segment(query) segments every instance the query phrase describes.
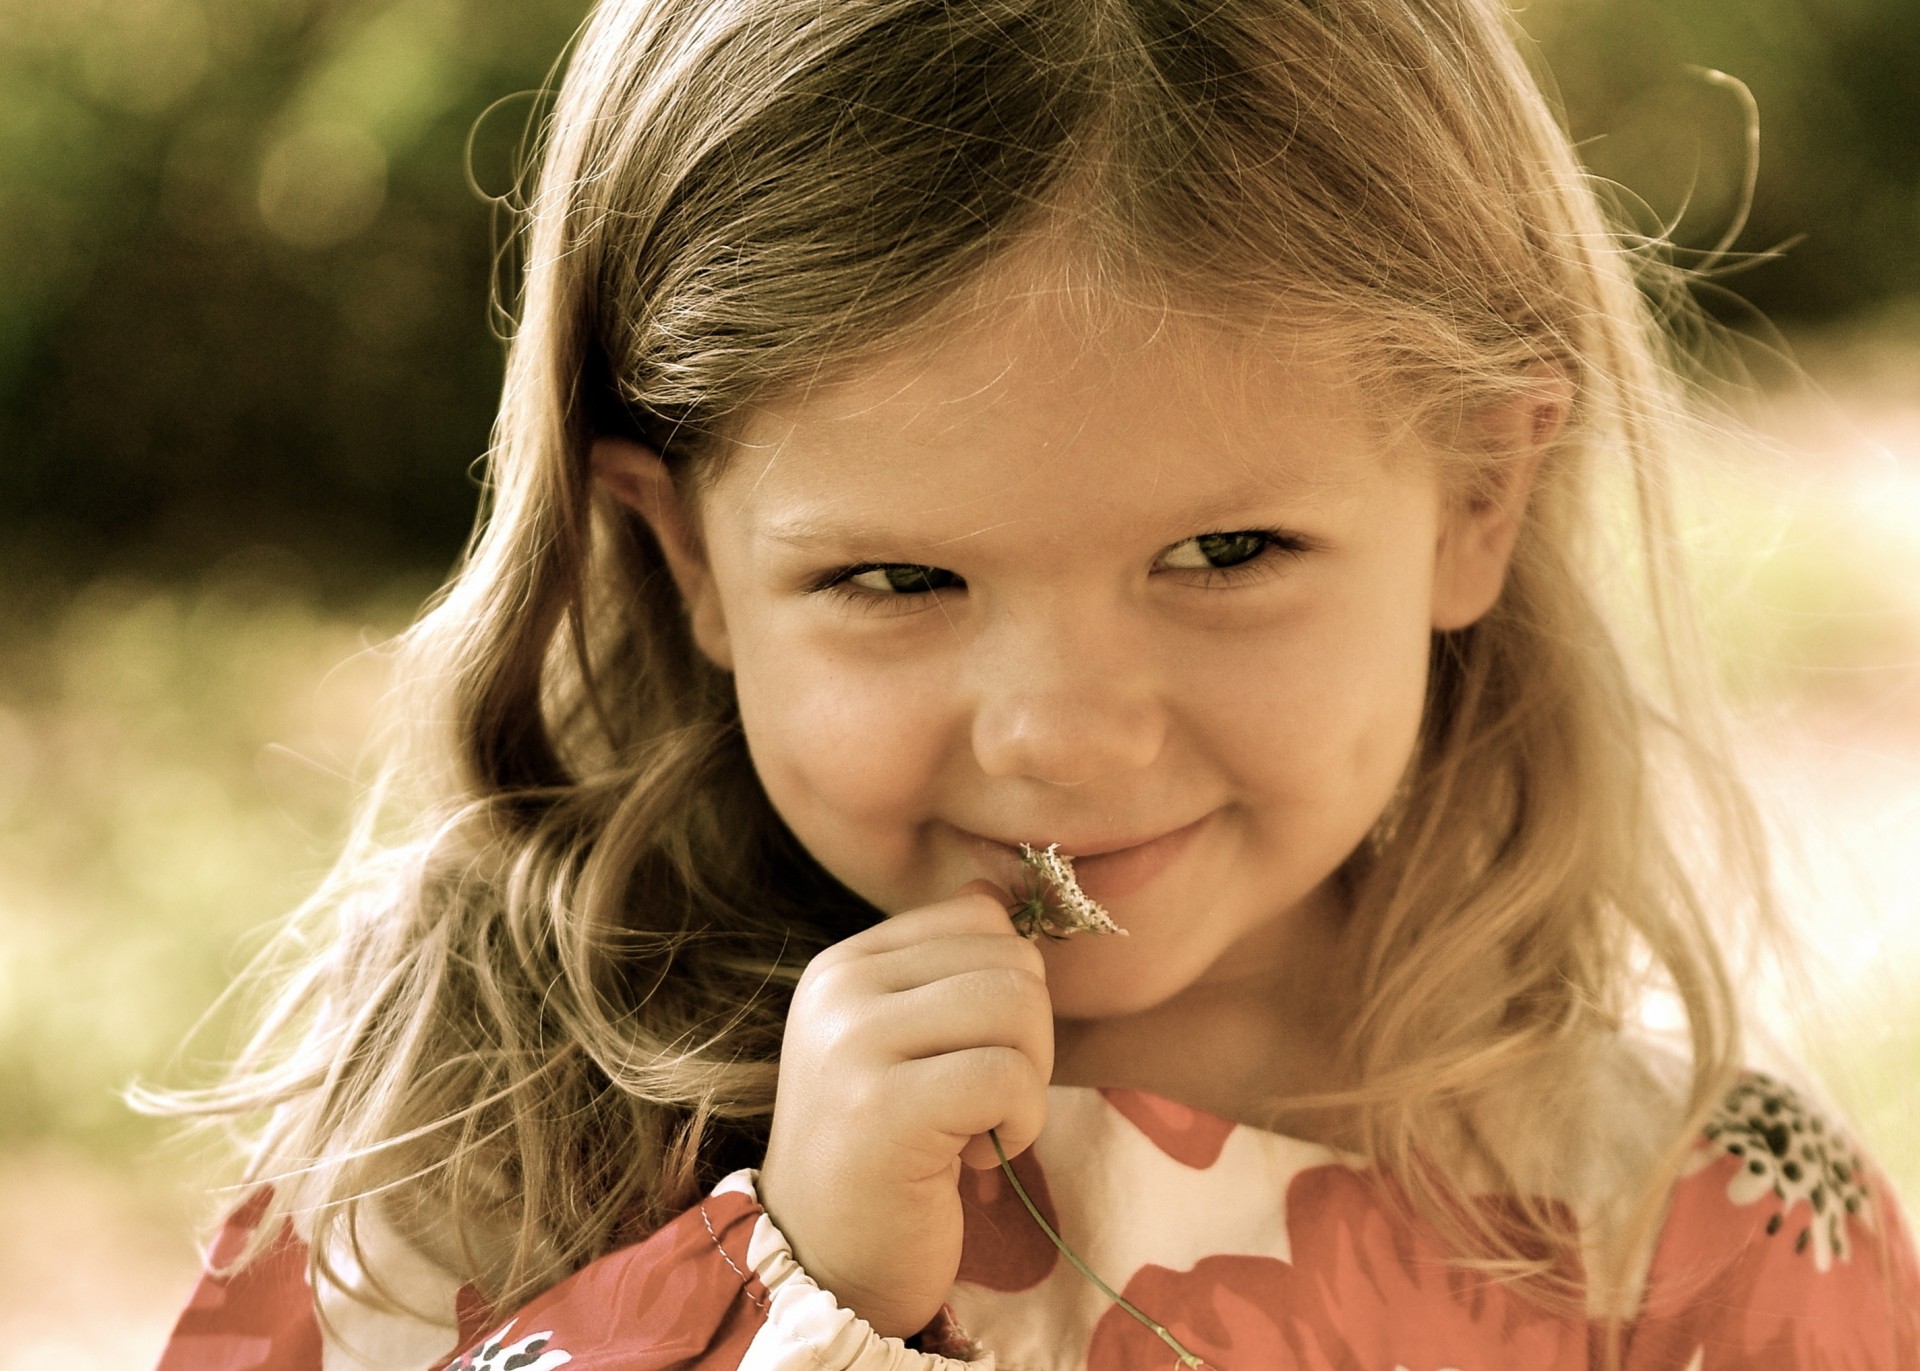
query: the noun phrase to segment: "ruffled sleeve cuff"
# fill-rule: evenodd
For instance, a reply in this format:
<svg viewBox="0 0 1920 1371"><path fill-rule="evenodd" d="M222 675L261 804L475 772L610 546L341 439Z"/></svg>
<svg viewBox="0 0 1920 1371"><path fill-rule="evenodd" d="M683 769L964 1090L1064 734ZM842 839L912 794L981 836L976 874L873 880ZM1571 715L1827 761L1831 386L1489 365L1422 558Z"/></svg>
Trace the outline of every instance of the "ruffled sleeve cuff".
<svg viewBox="0 0 1920 1371"><path fill-rule="evenodd" d="M971 1344L945 1309L925 1331L910 1340L881 1335L815 1282L794 1258L789 1243L758 1203L754 1170L741 1170L727 1177L713 1190L713 1198L738 1193L754 1201L753 1225L745 1253L746 1271L736 1271L752 1294L763 1292L765 1322L754 1335L740 1364L740 1371L994 1371L994 1357Z"/></svg>

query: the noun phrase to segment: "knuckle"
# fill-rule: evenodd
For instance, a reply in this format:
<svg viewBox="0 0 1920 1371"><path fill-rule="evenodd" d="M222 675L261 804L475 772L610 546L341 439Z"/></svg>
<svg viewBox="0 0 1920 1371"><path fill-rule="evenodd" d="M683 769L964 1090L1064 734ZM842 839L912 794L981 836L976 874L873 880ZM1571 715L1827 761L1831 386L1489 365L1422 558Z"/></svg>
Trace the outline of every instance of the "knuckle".
<svg viewBox="0 0 1920 1371"><path fill-rule="evenodd" d="M808 1060L828 1065L835 1070L844 1070L860 1060L861 1047L870 1037L874 1014L871 1002L843 995L823 994L803 999L797 995L789 1010L783 1041L783 1058Z"/></svg>
<svg viewBox="0 0 1920 1371"><path fill-rule="evenodd" d="M880 1117L898 1095L898 1084L889 1071L869 1072L851 1072L835 1081L834 1092L843 1114L850 1118L872 1119Z"/></svg>
<svg viewBox="0 0 1920 1371"><path fill-rule="evenodd" d="M1052 1001L1044 981L1025 970L1008 968L1002 971L995 977L994 994L1001 1004L1002 1012L1011 1018L1031 1026L1042 1023L1052 1024Z"/></svg>
<svg viewBox="0 0 1920 1371"><path fill-rule="evenodd" d="M1000 1094L1016 1090L1025 1084L1033 1075L1032 1063L1018 1049L1001 1046L987 1046L970 1052L967 1067L973 1089Z"/></svg>
<svg viewBox="0 0 1920 1371"><path fill-rule="evenodd" d="M795 993L796 1003L804 997L810 1005L830 1004L856 996L861 977L859 963L839 960L823 965L817 960L809 967Z"/></svg>
<svg viewBox="0 0 1920 1371"><path fill-rule="evenodd" d="M1043 972L1034 968L1020 967L1017 972L1019 979L1021 996L1050 1013L1052 1001L1047 982Z"/></svg>
<svg viewBox="0 0 1920 1371"><path fill-rule="evenodd" d="M1009 997L1038 1004L1050 1003L1044 977L1034 968L1024 965L1005 966L1000 973L1004 991Z"/></svg>
<svg viewBox="0 0 1920 1371"><path fill-rule="evenodd" d="M969 973L967 990L977 996L1005 1002L1020 1002L1029 998L1029 978L1021 971L1008 967L988 967Z"/></svg>
<svg viewBox="0 0 1920 1371"><path fill-rule="evenodd" d="M796 1006L819 995L823 985L831 982L841 964L840 959L834 958L831 949L817 955L807 963L795 985L791 1001Z"/></svg>

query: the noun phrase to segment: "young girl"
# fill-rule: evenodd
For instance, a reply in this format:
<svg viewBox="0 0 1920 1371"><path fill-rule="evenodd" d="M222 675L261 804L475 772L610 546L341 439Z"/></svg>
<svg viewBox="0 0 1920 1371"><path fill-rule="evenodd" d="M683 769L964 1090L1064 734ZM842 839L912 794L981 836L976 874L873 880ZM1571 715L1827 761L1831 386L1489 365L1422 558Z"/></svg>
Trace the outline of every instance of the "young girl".
<svg viewBox="0 0 1920 1371"><path fill-rule="evenodd" d="M406 642L414 739L371 806L362 837L287 943L295 961L252 1051L199 1108L260 1119L245 1193L162 1362L164 1368L1011 1368L1920 1367L1920 1279L1894 1196L1793 1088L1746 1069L1729 939L1767 921L1766 862L1699 697L1662 500L1682 411L1646 302L1673 289L1613 239L1493 0L605 0L584 31L553 115L524 233L526 275L481 532L460 573ZM1059 935L1092 900L1126 933ZM1686 1027L1670 1041L1640 1026L1653 999ZM1024 854L1053 848L1078 866L1044 880Z"/></svg>

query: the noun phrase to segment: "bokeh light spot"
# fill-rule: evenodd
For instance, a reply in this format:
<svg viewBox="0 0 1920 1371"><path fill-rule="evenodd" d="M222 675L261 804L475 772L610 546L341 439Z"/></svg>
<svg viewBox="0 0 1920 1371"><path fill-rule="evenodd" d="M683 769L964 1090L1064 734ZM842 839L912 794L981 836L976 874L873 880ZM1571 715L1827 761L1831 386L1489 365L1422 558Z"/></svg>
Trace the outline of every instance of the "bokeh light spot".
<svg viewBox="0 0 1920 1371"><path fill-rule="evenodd" d="M388 164L383 148L363 130L345 124L316 124L301 128L272 146L263 164L259 184L259 210L266 227L282 241L301 249L318 250L333 247L355 238L377 219L386 199Z"/></svg>
<svg viewBox="0 0 1920 1371"><path fill-rule="evenodd" d="M82 79L87 92L100 101L148 115L166 110L194 91L208 72L212 51L212 37L207 16L198 0L122 0L101 8L91 31L79 50Z"/></svg>

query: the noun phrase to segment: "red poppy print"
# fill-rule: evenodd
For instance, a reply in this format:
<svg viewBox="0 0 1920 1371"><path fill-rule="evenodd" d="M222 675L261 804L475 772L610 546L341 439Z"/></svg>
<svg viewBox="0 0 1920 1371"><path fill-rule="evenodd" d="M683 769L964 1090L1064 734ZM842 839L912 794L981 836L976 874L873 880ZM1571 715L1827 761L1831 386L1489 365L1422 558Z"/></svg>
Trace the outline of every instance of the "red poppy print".
<svg viewBox="0 0 1920 1371"><path fill-rule="evenodd" d="M262 1188L227 1220L213 1247L208 1264L161 1357L157 1371L311 1371L320 1366L322 1345L307 1274L308 1248L288 1231L266 1252L232 1277L216 1276L212 1271L236 1259L262 1218L272 1195Z"/></svg>
<svg viewBox="0 0 1920 1371"><path fill-rule="evenodd" d="M457 1345L463 1347L473 1346L496 1322L495 1312L476 1289L467 1283L457 1288L455 1296L455 1312L457 1327Z"/></svg>
<svg viewBox="0 0 1920 1371"><path fill-rule="evenodd" d="M1816 1216L1809 1200L1786 1203L1772 1193L1736 1204L1748 1166L1739 1155L1723 1155L1678 1185L1650 1273L1645 1310L1627 1340L1626 1371L1649 1371L1687 1364L1697 1352L1705 1371L1920 1371L1920 1271L1915 1270L1912 1244L1895 1203L1876 1203L1844 1215L1846 1256L1817 1271L1805 1231ZM1869 1198L1885 1194L1884 1182L1869 1172L1864 1183Z"/></svg>
<svg viewBox="0 0 1920 1371"><path fill-rule="evenodd" d="M748 1271L745 1253L761 1209L750 1196L732 1192L710 1198L675 1218L642 1243L605 1255L530 1302L513 1317L514 1328L546 1332L550 1347L568 1353L567 1371L659 1371L673 1366L735 1367L764 1321L768 1292Z"/></svg>
<svg viewBox="0 0 1920 1371"><path fill-rule="evenodd" d="M1120 1088L1104 1088L1099 1091L1106 1101L1169 1157L1195 1169L1204 1170L1215 1164L1236 1124L1193 1107L1136 1090Z"/></svg>
<svg viewBox="0 0 1920 1371"><path fill-rule="evenodd" d="M1017 1292L1042 1284L1059 1260L1058 1252L1027 1211L998 1167L980 1170L963 1167L959 1187L964 1219L962 1258L956 1281L1004 1292ZM1059 1222L1043 1171L1031 1148L1012 1160L1013 1171L1050 1226L1058 1232Z"/></svg>
<svg viewBox="0 0 1920 1371"><path fill-rule="evenodd" d="M1471 1365L1479 1371L1585 1371L1588 1348L1586 1333L1499 1284L1449 1265L1437 1234L1402 1217L1364 1177L1340 1165L1311 1167L1297 1174L1288 1190L1288 1230L1295 1261L1233 1254L1206 1258L1185 1272L1147 1265L1128 1282L1123 1294L1216 1371L1344 1371L1404 1367L1416 1371ZM1088 1364L1104 1371L1166 1371L1170 1349L1146 1328L1117 1306L1101 1317L1089 1349Z"/></svg>

